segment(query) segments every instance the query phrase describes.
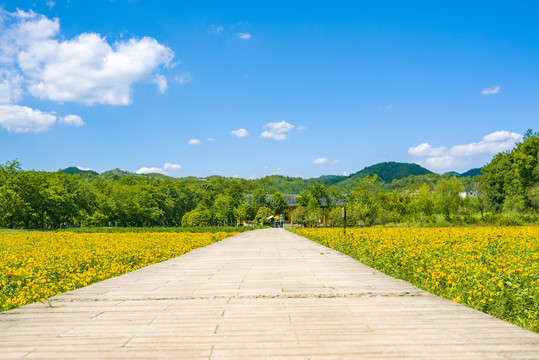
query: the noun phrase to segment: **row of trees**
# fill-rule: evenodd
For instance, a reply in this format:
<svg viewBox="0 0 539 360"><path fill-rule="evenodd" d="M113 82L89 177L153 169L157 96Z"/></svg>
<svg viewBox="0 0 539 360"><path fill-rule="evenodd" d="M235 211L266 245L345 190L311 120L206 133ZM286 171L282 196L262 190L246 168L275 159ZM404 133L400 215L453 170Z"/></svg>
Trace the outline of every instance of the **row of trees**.
<svg viewBox="0 0 539 360"><path fill-rule="evenodd" d="M236 225L238 221L251 221L267 225L269 216L281 213L286 204L283 194L274 192L265 180L255 181L217 177L184 181L168 178L156 178L133 176L103 179L66 174L60 171L52 173L22 170L17 160L0 166L0 227L9 228L47 229L65 226L106 226L110 224L125 226L189 226ZM342 224L340 206L346 202L349 225L372 225L394 223L404 223L412 225L445 225L457 223L513 223L537 221L539 206L539 135L529 130L523 141L510 151L496 155L492 161L482 168L482 176L459 178L450 175L436 176L432 174L412 176L386 185L375 176L368 176L358 181L353 189L346 193L333 185L326 187L319 183L313 183L301 191L295 200L299 205L291 214L292 222L312 227L322 223L336 226ZM473 197L459 196L464 189L472 189L478 195Z"/></svg>
<svg viewBox="0 0 539 360"><path fill-rule="evenodd" d="M238 220L259 220L280 212L286 203L282 194L276 193L270 199L262 189L242 179L229 179L218 177L193 183L164 179L130 176L115 179L101 180L91 179L58 171L53 173L22 170L19 162L15 161L0 166L0 227L7 228L47 229L69 226L191 226L236 225Z"/></svg>
<svg viewBox="0 0 539 360"><path fill-rule="evenodd" d="M417 225L486 224L519 224L539 221L539 135L528 129L523 141L510 151L497 154L491 162L482 168L482 175L475 177L456 177L449 174L441 176L423 175L413 176L387 184L380 181L376 176L368 176L357 182L355 188L341 197L333 191L324 195L336 200L345 200L347 209L347 221L349 225L372 225L395 224ZM316 226L323 216L329 226L339 226L343 223L340 206L322 206L315 201L310 201L294 211L292 215L294 222L308 226ZM320 186L309 186L306 192L311 198L321 193Z"/></svg>

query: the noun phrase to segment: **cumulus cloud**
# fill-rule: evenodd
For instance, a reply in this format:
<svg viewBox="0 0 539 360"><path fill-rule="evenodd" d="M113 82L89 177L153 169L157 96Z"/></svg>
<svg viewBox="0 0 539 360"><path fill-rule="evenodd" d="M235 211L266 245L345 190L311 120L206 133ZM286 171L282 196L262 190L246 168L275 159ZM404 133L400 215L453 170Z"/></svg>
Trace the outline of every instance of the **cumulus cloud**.
<svg viewBox="0 0 539 360"><path fill-rule="evenodd" d="M169 163L168 162L164 164L164 170L167 171L172 171L172 172L181 170L182 168L182 166L178 164L175 164Z"/></svg>
<svg viewBox="0 0 539 360"><path fill-rule="evenodd" d="M93 169L91 168L79 166L77 166L78 169L84 171L93 171Z"/></svg>
<svg viewBox="0 0 539 360"><path fill-rule="evenodd" d="M326 158L321 157L323 158L318 158L314 160L313 161L314 164L326 164L330 161Z"/></svg>
<svg viewBox="0 0 539 360"><path fill-rule="evenodd" d="M67 115L67 116L60 118L59 117L59 122L64 124L73 126L80 127L85 125L85 123L80 116L76 115Z"/></svg>
<svg viewBox="0 0 539 360"><path fill-rule="evenodd" d="M164 174L164 170L160 168L154 167L143 167L136 171L136 174L142 174L157 173Z"/></svg>
<svg viewBox="0 0 539 360"><path fill-rule="evenodd" d="M457 145L452 147L449 151L451 155L464 156L470 156L480 154L492 154L508 150L514 147L515 143L522 140L522 135L513 132L503 131L497 131L483 137L481 141L464 145Z"/></svg>
<svg viewBox="0 0 539 360"><path fill-rule="evenodd" d="M291 131L295 126L285 121L280 122L272 122L265 125L261 128L267 129L263 131L260 136L262 138L267 138L277 140L287 140L287 132Z"/></svg>
<svg viewBox="0 0 539 360"><path fill-rule="evenodd" d="M446 152L446 148L445 147L433 148L430 144L426 143L423 143L419 145L418 146L409 148L408 153L413 156L437 156L441 155Z"/></svg>
<svg viewBox="0 0 539 360"><path fill-rule="evenodd" d="M239 39L241 39L246 40L251 38L252 37L251 34L247 33L244 33L242 32L237 34Z"/></svg>
<svg viewBox="0 0 539 360"><path fill-rule="evenodd" d="M231 131L231 134L239 138L243 138L248 136L250 135L248 131L246 129L242 128L239 129Z"/></svg>
<svg viewBox="0 0 539 360"><path fill-rule="evenodd" d="M7 130L8 132L21 133L38 133L48 131L57 123L62 123L66 125L79 127L85 125L85 124L81 117L77 115L68 115L64 117L58 117L56 114L44 112L24 106L14 105L0 105L0 126Z"/></svg>
<svg viewBox="0 0 539 360"><path fill-rule="evenodd" d="M185 72L178 76L175 76L175 81L179 83L180 84L186 84L192 81L192 77L190 73L189 72Z"/></svg>
<svg viewBox="0 0 539 360"><path fill-rule="evenodd" d="M319 165L326 164L333 164L333 165L341 163L340 162L340 160L330 160L324 157L314 159L312 163L315 164Z"/></svg>
<svg viewBox="0 0 539 360"><path fill-rule="evenodd" d="M22 86L23 78L16 71L5 68L0 68L0 104L10 104L18 102L22 97L23 93Z"/></svg>
<svg viewBox="0 0 539 360"><path fill-rule="evenodd" d="M134 38L109 44L105 37L94 33L83 33L71 39L64 40L60 34L60 20L56 18L52 20L39 13L19 11L12 13L2 12L4 21L0 23L0 65L24 79L25 90L34 97L62 102L73 102L87 104L129 105L132 100L132 85L137 82L153 80L151 76L160 68L169 66L174 56L173 51L150 37ZM166 90L164 79L157 76L160 91ZM4 84L6 76L0 74L0 83Z"/></svg>
<svg viewBox="0 0 539 360"><path fill-rule="evenodd" d="M170 175L170 172L176 172L181 170L182 166L178 164L173 164L168 162L164 164L163 168L155 167L143 167L136 171L136 174L142 174L157 173L166 175Z"/></svg>
<svg viewBox="0 0 539 360"><path fill-rule="evenodd" d="M188 143L190 145L201 145L201 141L200 140L195 138L196 139L192 139L188 140L187 144Z"/></svg>
<svg viewBox="0 0 539 360"><path fill-rule="evenodd" d="M408 153L415 157L424 157L425 159L418 162L419 164L431 169L437 169L452 170L469 164L474 156L489 154L494 154L512 149L516 143L522 141L522 135L517 133L506 131L496 131L485 136L478 142L460 145L455 145L449 148L443 147L433 148L429 143L423 143L415 147L409 148Z"/></svg>
<svg viewBox="0 0 539 360"><path fill-rule="evenodd" d="M497 94L499 92L500 88L500 86L493 86L495 87L483 89L482 92L483 95L488 95Z"/></svg>

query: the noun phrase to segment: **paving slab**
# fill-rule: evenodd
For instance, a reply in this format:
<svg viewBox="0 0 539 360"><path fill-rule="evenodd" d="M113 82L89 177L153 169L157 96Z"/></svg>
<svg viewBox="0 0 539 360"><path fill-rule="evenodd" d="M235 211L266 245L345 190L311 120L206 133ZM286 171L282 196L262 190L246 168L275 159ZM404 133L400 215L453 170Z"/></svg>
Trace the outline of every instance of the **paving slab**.
<svg viewBox="0 0 539 360"><path fill-rule="evenodd" d="M50 304L35 303L0 314L0 359L334 359L539 359L539 335L416 288L406 282L389 277L342 254L282 229L266 229L243 233L176 258L52 298Z"/></svg>

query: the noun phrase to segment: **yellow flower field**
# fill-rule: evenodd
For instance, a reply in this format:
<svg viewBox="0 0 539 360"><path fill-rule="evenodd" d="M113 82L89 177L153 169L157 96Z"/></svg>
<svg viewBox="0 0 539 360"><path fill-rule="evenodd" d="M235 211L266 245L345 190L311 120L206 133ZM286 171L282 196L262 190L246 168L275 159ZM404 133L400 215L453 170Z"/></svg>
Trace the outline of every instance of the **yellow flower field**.
<svg viewBox="0 0 539 360"><path fill-rule="evenodd" d="M539 333L539 226L523 227L403 228L373 228L347 229L347 236L343 235L342 229L334 228L297 228L295 232L346 254L391 276L408 281L420 288L479 310Z"/></svg>
<svg viewBox="0 0 539 360"><path fill-rule="evenodd" d="M183 254L197 248L205 246L235 234L222 232L214 233L83 233L79 234L70 232L0 234L0 312L37 301L43 301L52 296L132 271L154 263L160 262Z"/></svg>

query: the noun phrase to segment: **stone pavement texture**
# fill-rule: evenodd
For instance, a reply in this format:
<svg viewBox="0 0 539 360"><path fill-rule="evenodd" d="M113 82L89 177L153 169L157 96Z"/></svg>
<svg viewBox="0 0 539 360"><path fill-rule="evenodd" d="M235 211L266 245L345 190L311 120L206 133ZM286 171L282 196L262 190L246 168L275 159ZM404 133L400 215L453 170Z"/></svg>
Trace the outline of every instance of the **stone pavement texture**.
<svg viewBox="0 0 539 360"><path fill-rule="evenodd" d="M267 229L244 233L170 260L52 298L50 307L40 303L33 304L0 314L0 359L91 359L240 359L244 358L295 359L539 359L539 335L418 289L405 282L391 278L344 255L282 229Z"/></svg>

